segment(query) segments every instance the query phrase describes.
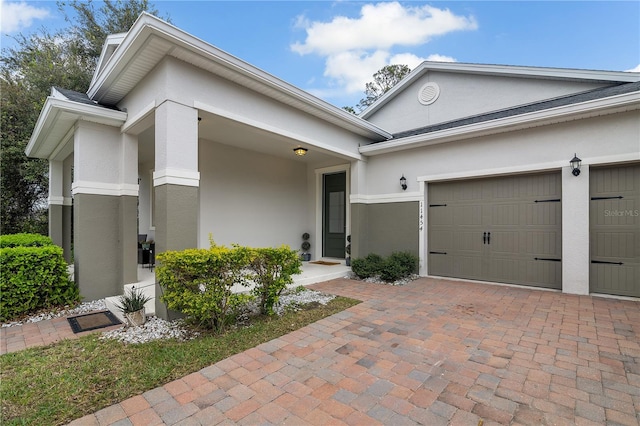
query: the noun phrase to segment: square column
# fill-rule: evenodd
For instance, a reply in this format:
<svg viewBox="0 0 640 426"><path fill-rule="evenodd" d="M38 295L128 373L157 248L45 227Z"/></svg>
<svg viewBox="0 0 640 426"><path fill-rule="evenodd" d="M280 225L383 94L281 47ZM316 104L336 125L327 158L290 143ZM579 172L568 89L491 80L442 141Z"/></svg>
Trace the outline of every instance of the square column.
<svg viewBox="0 0 640 426"><path fill-rule="evenodd" d="M155 202L153 207L155 215L155 240L157 253L198 247L199 177L198 167L198 110L172 101L165 101L155 109L155 169L154 176ZM157 316L166 319L173 319L178 315L169 311L157 296L155 310ZM162 294L158 284L156 284L156 295Z"/></svg>
<svg viewBox="0 0 640 426"><path fill-rule="evenodd" d="M63 167L63 162L59 161L49 160L49 193L48 200L49 210L48 214L49 230L49 236L55 245L62 247L63 245L63 205L64 201L63 190L63 182L64 178Z"/></svg>
<svg viewBox="0 0 640 426"><path fill-rule="evenodd" d="M121 135L120 128L80 121L76 127L74 137L74 244L75 278L84 300L93 300L122 294L124 285L137 281L137 200L138 193L137 176L137 138L127 135Z"/></svg>
<svg viewBox="0 0 640 426"><path fill-rule="evenodd" d="M582 164L580 175L574 177L570 167L563 167L562 172L562 292L567 293L585 295L589 294L590 253L589 194L589 166Z"/></svg>
<svg viewBox="0 0 640 426"><path fill-rule="evenodd" d="M63 247L64 257L69 264L72 260L71 245L71 221L72 201L70 192L71 184L67 177L72 171L68 160L63 161L49 160L49 194L48 201L49 209L48 213L49 225L49 234L54 244Z"/></svg>

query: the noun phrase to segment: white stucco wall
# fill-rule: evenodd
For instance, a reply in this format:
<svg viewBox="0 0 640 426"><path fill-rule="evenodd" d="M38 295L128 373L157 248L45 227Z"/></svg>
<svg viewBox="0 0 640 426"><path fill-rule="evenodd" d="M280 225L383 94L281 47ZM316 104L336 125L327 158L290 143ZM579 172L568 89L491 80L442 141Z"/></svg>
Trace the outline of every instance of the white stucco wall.
<svg viewBox="0 0 640 426"><path fill-rule="evenodd" d="M92 182L111 185L110 189L121 182L121 174L125 170L121 171L123 154L121 146L121 134L119 128L115 127L80 121L77 125L74 137L74 182Z"/></svg>
<svg viewBox="0 0 640 426"><path fill-rule="evenodd" d="M507 173L557 169L567 166L575 152L582 159L584 164L604 164L640 158L640 111L624 113L604 116L472 139L436 145L369 157L367 163L366 184L364 189L366 195L396 194L402 192L398 180L403 173L407 180L408 187L406 194L419 191L418 180L444 180L469 177L498 175Z"/></svg>
<svg viewBox="0 0 640 426"><path fill-rule="evenodd" d="M209 246L209 234L211 233L216 243L227 245L234 243L255 246L276 246L287 244L297 250L302 241L300 236L305 232L311 232L312 223L308 223L310 216L308 210L309 202L307 166L303 163L265 155L206 140L200 140L200 193L199 246L205 248Z"/></svg>
<svg viewBox="0 0 640 426"><path fill-rule="evenodd" d="M158 106L167 99L186 106L197 106L209 112L277 133L281 133L294 138L298 136L308 146L330 147L357 155L359 145L370 142L365 138L354 134L266 96L260 94L196 67L173 58L166 58L118 105L122 108L126 108L130 117L138 117L149 109L150 105Z"/></svg>
<svg viewBox="0 0 640 426"><path fill-rule="evenodd" d="M578 93L602 86L602 84L541 79L439 72L429 71L394 97L385 107L373 114L368 120L386 130L392 133L408 130L521 105L574 93ZM432 105L422 105L418 100L418 93L425 83L434 82L440 87L440 95Z"/></svg>

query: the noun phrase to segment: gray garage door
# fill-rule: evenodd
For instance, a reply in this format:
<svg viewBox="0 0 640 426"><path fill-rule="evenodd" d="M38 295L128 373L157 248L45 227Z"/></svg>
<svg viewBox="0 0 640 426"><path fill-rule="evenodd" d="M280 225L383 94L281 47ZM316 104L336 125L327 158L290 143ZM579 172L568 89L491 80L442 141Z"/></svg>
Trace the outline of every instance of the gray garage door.
<svg viewBox="0 0 640 426"><path fill-rule="evenodd" d="M561 173L548 173L428 184L428 269L430 275L527 285L561 289Z"/></svg>
<svg viewBox="0 0 640 426"><path fill-rule="evenodd" d="M594 168L590 170L590 247L591 253L590 292L627 296L640 297L640 165L630 165L606 168Z"/></svg>

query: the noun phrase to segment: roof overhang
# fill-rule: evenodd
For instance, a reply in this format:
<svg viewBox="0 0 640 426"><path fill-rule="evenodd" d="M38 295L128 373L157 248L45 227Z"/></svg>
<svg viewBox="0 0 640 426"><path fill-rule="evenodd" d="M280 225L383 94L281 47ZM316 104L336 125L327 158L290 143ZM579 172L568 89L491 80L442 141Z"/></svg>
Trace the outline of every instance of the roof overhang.
<svg viewBox="0 0 640 426"><path fill-rule="evenodd" d="M73 151L73 131L76 123L80 120L88 121L113 126L121 127L127 119L127 113L72 101L50 96L46 100L35 126L33 133L25 150L26 156L54 160L62 160Z"/></svg>
<svg viewBox="0 0 640 426"><path fill-rule="evenodd" d="M604 84L629 83L640 81L640 73L632 72L573 69L517 66L494 65L424 61L403 79L368 108L359 115L365 120L380 109L399 92L430 71L444 71L450 73L476 74L520 78L530 78L600 83Z"/></svg>
<svg viewBox="0 0 640 426"><path fill-rule="evenodd" d="M342 109L338 108L243 61L193 36L150 14L143 13L134 24L115 50L99 64L97 72L87 93L90 98L101 104L115 106L159 63L167 56L171 56L218 75L235 83L350 131L375 141L389 140L392 135L376 126Z"/></svg>
<svg viewBox="0 0 640 426"><path fill-rule="evenodd" d="M452 142L484 136L565 122L597 116L618 113L640 109L640 91L628 93L564 106L477 123L407 137L360 147L360 153L366 156L378 155L426 146Z"/></svg>

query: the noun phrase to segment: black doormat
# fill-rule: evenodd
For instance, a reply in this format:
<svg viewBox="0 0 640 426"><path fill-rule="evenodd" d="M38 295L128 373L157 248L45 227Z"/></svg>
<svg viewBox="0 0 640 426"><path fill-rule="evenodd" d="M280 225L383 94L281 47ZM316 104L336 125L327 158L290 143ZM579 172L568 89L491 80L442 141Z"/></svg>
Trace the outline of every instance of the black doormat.
<svg viewBox="0 0 640 426"><path fill-rule="evenodd" d="M115 325L121 324L117 317L110 311L101 311L67 318L73 332L76 333L103 328Z"/></svg>

